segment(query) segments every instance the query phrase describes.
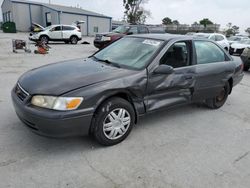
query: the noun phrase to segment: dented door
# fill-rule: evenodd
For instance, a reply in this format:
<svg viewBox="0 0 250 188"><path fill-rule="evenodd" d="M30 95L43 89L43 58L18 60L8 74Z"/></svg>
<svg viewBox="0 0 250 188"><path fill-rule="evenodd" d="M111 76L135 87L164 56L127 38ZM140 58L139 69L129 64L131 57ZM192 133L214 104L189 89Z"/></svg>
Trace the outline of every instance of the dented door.
<svg viewBox="0 0 250 188"><path fill-rule="evenodd" d="M147 107L147 111L152 111L160 109L166 107L170 107L175 105L182 104L190 102L195 82L195 67L193 66L187 66L189 67L184 67L175 69L173 73L169 75L159 75L152 73L149 75L146 101Z"/></svg>

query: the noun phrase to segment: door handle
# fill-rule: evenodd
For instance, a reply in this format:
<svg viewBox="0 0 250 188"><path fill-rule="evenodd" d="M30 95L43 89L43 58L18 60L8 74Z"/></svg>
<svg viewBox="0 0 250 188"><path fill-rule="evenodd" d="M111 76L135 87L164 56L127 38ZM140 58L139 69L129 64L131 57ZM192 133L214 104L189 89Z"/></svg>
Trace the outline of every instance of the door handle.
<svg viewBox="0 0 250 188"><path fill-rule="evenodd" d="M194 78L193 76L185 76L186 81L187 80L190 80Z"/></svg>

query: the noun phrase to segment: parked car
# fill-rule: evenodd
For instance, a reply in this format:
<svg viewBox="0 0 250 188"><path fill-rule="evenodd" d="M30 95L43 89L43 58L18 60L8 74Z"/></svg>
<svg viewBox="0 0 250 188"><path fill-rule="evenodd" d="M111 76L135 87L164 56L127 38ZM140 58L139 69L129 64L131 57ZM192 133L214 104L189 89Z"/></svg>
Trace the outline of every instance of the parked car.
<svg viewBox="0 0 250 188"><path fill-rule="evenodd" d="M244 70L247 71L249 70L250 66L250 47L247 47L247 49L246 47L241 55L241 58L244 64Z"/></svg>
<svg viewBox="0 0 250 188"><path fill-rule="evenodd" d="M245 36L231 36L233 37L229 37L228 40L229 44L231 45L235 43L237 43L244 40L248 40L249 38Z"/></svg>
<svg viewBox="0 0 250 188"><path fill-rule="evenodd" d="M82 38L81 32L79 28L75 26L71 25L53 25L43 29L41 32L34 32L30 33L30 35L29 39L32 41L41 41L47 43L50 41L63 41L66 43L77 44Z"/></svg>
<svg viewBox="0 0 250 188"><path fill-rule="evenodd" d="M243 40L236 43L234 43L230 46L230 50L229 51L230 55L236 54L241 55L243 52L245 48L250 47L250 39L246 40Z"/></svg>
<svg viewBox="0 0 250 188"><path fill-rule="evenodd" d="M79 59L45 66L31 70L21 76L12 91L12 100L18 117L35 133L48 136L67 136L93 134L97 141L104 145L113 145L122 141L128 136L134 125L138 122L140 117L149 113L178 105L203 101L212 109L217 109L223 106L234 86L243 79L243 62L233 60L231 56L224 51L221 46L210 40L185 36L161 34L140 35L127 36L115 42L86 59Z"/></svg>
<svg viewBox="0 0 250 188"><path fill-rule="evenodd" d="M227 38L223 35L218 33L195 33L194 36L203 37L209 39L210 39L217 42L220 45L227 51L228 51L230 46L228 40L227 42Z"/></svg>
<svg viewBox="0 0 250 188"><path fill-rule="evenodd" d="M96 34L94 41L94 46L99 49L101 49L107 46L113 42L127 35L138 34L144 34L149 33L149 29L144 25L123 25L116 28L116 29L111 32L107 33L104 33Z"/></svg>

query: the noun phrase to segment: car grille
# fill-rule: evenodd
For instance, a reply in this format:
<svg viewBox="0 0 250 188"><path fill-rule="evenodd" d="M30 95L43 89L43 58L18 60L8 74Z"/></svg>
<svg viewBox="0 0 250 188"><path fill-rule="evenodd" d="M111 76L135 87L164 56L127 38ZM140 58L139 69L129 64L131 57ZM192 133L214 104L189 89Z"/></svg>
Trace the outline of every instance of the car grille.
<svg viewBox="0 0 250 188"><path fill-rule="evenodd" d="M24 90L18 83L15 88L15 92L18 97L21 101L24 101L29 95L29 93Z"/></svg>
<svg viewBox="0 0 250 188"><path fill-rule="evenodd" d="M95 40L101 40L102 39L102 35L98 34L96 34Z"/></svg>

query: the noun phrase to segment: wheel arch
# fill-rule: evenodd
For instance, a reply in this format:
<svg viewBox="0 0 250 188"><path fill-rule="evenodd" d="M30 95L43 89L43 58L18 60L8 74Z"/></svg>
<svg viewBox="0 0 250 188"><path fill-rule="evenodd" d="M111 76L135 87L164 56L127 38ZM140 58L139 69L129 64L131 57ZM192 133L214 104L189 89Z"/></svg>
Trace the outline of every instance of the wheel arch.
<svg viewBox="0 0 250 188"><path fill-rule="evenodd" d="M94 115L92 119L91 124L89 131L89 134L92 134L94 129L95 119L95 115L98 110L99 110L100 106L108 100L112 98L118 97L116 98L121 98L129 102L132 106L134 110L135 114L135 125L138 121L139 117L139 113L137 109L130 93L126 91L120 91L118 92L114 92L101 98L97 101L96 106L94 110Z"/></svg>
<svg viewBox="0 0 250 188"><path fill-rule="evenodd" d="M47 34L43 34L39 36L39 40L40 39L45 36L46 37L47 37L49 41L50 39L50 38Z"/></svg>
<svg viewBox="0 0 250 188"><path fill-rule="evenodd" d="M233 93L232 92L233 84L233 78L232 77L228 80L229 86L230 84L230 89L229 94Z"/></svg>

